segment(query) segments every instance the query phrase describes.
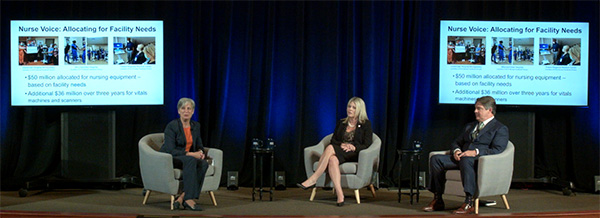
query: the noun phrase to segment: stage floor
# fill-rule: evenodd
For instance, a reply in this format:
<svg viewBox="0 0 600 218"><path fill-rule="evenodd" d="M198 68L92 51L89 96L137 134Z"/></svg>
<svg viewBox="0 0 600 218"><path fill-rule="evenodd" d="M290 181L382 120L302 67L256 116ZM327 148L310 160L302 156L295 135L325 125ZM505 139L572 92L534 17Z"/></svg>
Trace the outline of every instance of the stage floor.
<svg viewBox="0 0 600 218"><path fill-rule="evenodd" d="M171 211L169 205L170 197L166 194L153 192L146 205L142 205L142 188L132 188L117 190L79 189L60 189L41 192L31 191L28 197L19 197L17 191L5 191L0 193L0 217L167 217L190 216L229 217L261 217L265 216L284 217L322 216L329 217L352 216L381 217L429 217L452 216L451 211L459 206L463 199L457 196L444 196L446 211L426 213L419 210L432 199L432 193L422 190L419 203L409 204L409 195L403 195L401 204L397 198L397 190L379 189L375 198L367 189L361 189L361 204L357 204L351 190L345 190L346 204L341 208L335 206L335 196L329 191L319 189L313 202L309 202L310 192L295 188L274 192L273 201L269 201L268 193L264 193L263 200L252 201L250 188L241 188L232 192L223 187L215 193L218 206L212 205L208 194L203 193L197 201L205 210L200 212L185 210ZM489 217L600 217L600 198L599 194L577 193L573 196L564 196L561 191L512 189L507 196L511 210L505 209L500 197L491 197L483 199L497 201L497 205L489 207L480 207L480 214Z"/></svg>

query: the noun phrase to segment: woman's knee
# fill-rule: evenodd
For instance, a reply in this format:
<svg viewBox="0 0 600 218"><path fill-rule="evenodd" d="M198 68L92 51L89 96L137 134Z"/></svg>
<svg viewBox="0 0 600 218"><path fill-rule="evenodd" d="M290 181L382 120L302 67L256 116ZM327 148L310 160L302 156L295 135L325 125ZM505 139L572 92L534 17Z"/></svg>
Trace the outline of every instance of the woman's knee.
<svg viewBox="0 0 600 218"><path fill-rule="evenodd" d="M323 155L330 154L335 154L335 149L334 151L333 144L332 146L331 144L327 146L324 151Z"/></svg>
<svg viewBox="0 0 600 218"><path fill-rule="evenodd" d="M339 161L337 157L336 156L332 156L331 158L330 156L329 162L329 166L339 166Z"/></svg>

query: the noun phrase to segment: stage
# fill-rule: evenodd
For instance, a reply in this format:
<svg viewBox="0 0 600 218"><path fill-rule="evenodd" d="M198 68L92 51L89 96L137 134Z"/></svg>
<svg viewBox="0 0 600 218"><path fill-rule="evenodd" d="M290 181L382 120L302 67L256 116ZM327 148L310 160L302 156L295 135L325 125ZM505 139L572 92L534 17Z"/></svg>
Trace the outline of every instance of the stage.
<svg viewBox="0 0 600 218"><path fill-rule="evenodd" d="M203 193L197 202L205 209L199 212L187 210L169 210L169 195L153 192L146 205L142 205L142 188L132 188L117 190L79 189L60 189L41 192L33 190L29 196L21 198L16 191L1 191L0 217L182 217L310 217L316 216L325 217L457 217L450 213L462 203L462 198L457 196L443 196L447 206L445 211L426 213L419 210L432 199L432 194L423 190L418 203L410 204L408 195L402 195L402 202L398 202L397 190L378 189L375 199L367 189L361 189L361 204L356 204L352 190L345 190L346 204L341 208L335 206L335 196L329 191L319 189L313 202L309 202L310 192L294 188L274 192L273 201L269 201L268 192L262 200L251 201L251 188L241 188L232 192L222 187L215 194L218 206L212 205L208 194ZM497 205L489 207L481 207L479 215L487 217L600 217L600 195L588 193L577 193L572 196L564 196L561 191L542 190L511 189L507 196L510 206L510 210L505 209L500 197L483 198L497 201Z"/></svg>

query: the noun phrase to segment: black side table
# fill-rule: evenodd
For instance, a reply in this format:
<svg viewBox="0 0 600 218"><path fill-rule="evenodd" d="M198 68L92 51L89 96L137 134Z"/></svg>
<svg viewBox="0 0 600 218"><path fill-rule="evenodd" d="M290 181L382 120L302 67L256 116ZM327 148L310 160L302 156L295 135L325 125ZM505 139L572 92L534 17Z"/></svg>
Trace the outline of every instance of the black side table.
<svg viewBox="0 0 600 218"><path fill-rule="evenodd" d="M420 164L419 164L421 156L421 150L409 149L403 149L397 150L400 160L401 165L404 156L409 156L410 172L410 193L402 193L400 185L401 180L402 176L402 168L400 164L398 176L399 174L398 181L399 186L398 195L398 202L401 202L401 195L406 194L410 196L410 204L413 205L413 196L416 195L416 202L419 202L419 197L420 193L419 192L418 175L420 168Z"/></svg>
<svg viewBox="0 0 600 218"><path fill-rule="evenodd" d="M269 192L270 202L273 198L273 194L274 184L273 185L274 177L274 149L256 148L253 149L253 182L252 197L252 201L255 201L255 194L259 193L259 199L262 200L262 192ZM263 189L263 176L264 178L263 170L264 166L263 161L264 157L270 155L271 160L269 177L270 185L270 189L268 190ZM257 155L260 159L259 164L260 177L260 181L258 191L256 186L257 168L256 159L257 161Z"/></svg>

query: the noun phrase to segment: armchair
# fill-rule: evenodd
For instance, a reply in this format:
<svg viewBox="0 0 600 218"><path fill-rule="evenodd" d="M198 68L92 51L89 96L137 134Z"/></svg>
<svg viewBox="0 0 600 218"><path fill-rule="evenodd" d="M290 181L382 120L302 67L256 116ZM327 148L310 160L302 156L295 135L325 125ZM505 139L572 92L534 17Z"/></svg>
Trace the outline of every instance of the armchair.
<svg viewBox="0 0 600 218"><path fill-rule="evenodd" d="M164 142L164 133L154 133L142 137L139 142L139 157L141 174L143 183L146 190L145 196L142 203L145 205L152 191L163 192L171 195L171 210L173 210L173 202L180 189L180 181L182 177L182 170L173 168L172 155L159 151ZM205 148L204 152L210 157L209 164L205 177L203 185L201 190L209 193L213 205L218 206L213 192L218 189L222 172L222 167L223 153L220 149L212 148Z"/></svg>
<svg viewBox="0 0 600 218"><path fill-rule="evenodd" d="M380 138L375 134L373 134L373 143L367 148L359 152L358 162L347 162L340 165L341 179L341 183L343 188L353 189L358 204L360 204L360 198L359 189L368 186L369 187L374 198L375 196L375 190L372 183L373 173L378 170L381 142ZM304 160L307 177L311 176L317 168L319 159L323 152L326 145L329 145L333 134L328 134L316 145L304 148ZM310 197L310 201L313 201L318 187L333 187L333 183L327 175L326 177L327 171L320 177L319 177L313 189Z"/></svg>
<svg viewBox="0 0 600 218"><path fill-rule="evenodd" d="M477 179L477 192L475 195L475 213L479 214L479 201L481 197L500 195L507 210L510 209L506 196L509 190L512 179L514 161L514 147L513 143L509 141L505 150L498 154L481 156L478 158ZM465 195L461 180L460 171L458 170L447 170L446 175L445 194L449 194L463 196ZM450 154L450 151L434 151L429 153L429 159L434 155L441 155Z"/></svg>

